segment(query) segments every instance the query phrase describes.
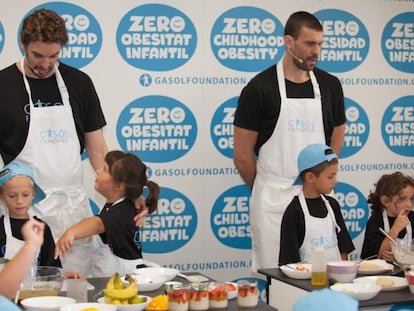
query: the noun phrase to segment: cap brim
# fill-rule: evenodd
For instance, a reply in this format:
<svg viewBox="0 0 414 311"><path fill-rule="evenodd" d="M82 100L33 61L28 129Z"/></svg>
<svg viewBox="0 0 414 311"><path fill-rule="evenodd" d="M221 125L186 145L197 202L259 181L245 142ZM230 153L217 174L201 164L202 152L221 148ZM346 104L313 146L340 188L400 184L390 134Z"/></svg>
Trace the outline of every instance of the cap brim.
<svg viewBox="0 0 414 311"><path fill-rule="evenodd" d="M40 202L41 201L46 198L46 196L42 189L36 184L35 185L35 197L32 202L32 204L36 204Z"/></svg>
<svg viewBox="0 0 414 311"><path fill-rule="evenodd" d="M303 183L301 176L299 175L295 180L293 184L294 185L302 185Z"/></svg>

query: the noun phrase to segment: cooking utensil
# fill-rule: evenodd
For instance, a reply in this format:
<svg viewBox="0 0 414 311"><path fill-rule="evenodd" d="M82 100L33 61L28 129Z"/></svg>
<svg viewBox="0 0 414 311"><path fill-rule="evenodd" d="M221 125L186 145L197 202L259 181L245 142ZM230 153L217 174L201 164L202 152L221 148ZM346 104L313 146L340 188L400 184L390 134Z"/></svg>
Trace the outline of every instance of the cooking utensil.
<svg viewBox="0 0 414 311"><path fill-rule="evenodd" d="M378 229L394 244L398 246L400 244L386 232L381 228Z"/></svg>

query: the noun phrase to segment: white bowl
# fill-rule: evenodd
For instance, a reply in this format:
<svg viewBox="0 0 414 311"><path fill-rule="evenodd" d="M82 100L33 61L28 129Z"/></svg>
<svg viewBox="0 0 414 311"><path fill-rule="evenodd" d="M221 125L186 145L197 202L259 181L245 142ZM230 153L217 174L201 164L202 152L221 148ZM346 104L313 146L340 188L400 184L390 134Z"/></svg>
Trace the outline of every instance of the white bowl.
<svg viewBox="0 0 414 311"><path fill-rule="evenodd" d="M161 267L145 267L147 268L142 268L134 270L133 273L135 275L144 275L153 277L155 276L159 276L164 277L166 281L170 281L174 278L176 277L179 272L179 270L171 268Z"/></svg>
<svg viewBox="0 0 414 311"><path fill-rule="evenodd" d="M280 267L284 274L291 278L300 279L310 279L311 277L312 265L309 263L294 263L286 265Z"/></svg>
<svg viewBox="0 0 414 311"><path fill-rule="evenodd" d="M344 283L340 284L335 284L330 287L333 290L339 292L344 293L358 300L363 301L371 299L375 297L381 290L381 286L374 284L351 283Z"/></svg>
<svg viewBox="0 0 414 311"><path fill-rule="evenodd" d="M401 265L410 265L414 264L414 239L412 244L408 244L406 243L402 240L398 240L398 246L393 243L391 243L391 245L392 251L396 261Z"/></svg>
<svg viewBox="0 0 414 311"><path fill-rule="evenodd" d="M33 297L24 299L20 302L22 306L26 309L34 311L59 311L60 307L68 304L72 304L77 303L75 299L69 297L57 296L40 296L38 297Z"/></svg>
<svg viewBox="0 0 414 311"><path fill-rule="evenodd" d="M327 270L329 277L335 281L343 283L353 282L352 281L356 276L358 272L359 266L359 262L343 260L339 260L341 261L332 261L327 263Z"/></svg>
<svg viewBox="0 0 414 311"><path fill-rule="evenodd" d="M166 278L162 276L156 275L152 276L146 275L130 275L136 280L137 284L139 293L140 292L152 291L158 289L166 282ZM122 277L122 280L126 286L130 283L129 282L125 280L125 277Z"/></svg>
<svg viewBox="0 0 414 311"><path fill-rule="evenodd" d="M60 307L60 311L81 311L88 308L95 308L99 310L100 311L116 311L118 306L114 305L99 303L74 303L76 304L71 304Z"/></svg>
<svg viewBox="0 0 414 311"><path fill-rule="evenodd" d="M121 305L117 305L109 304L105 303L105 298L103 297L99 298L98 301L100 303L109 306L116 306L117 310L118 311L141 311L145 309L147 305L151 302L152 298L148 296L138 295L138 297L145 297L146 299L146 301L142 303L135 304Z"/></svg>
<svg viewBox="0 0 414 311"><path fill-rule="evenodd" d="M237 297L237 287L238 289L237 283L233 282L226 282L228 286L227 287L227 295L229 300Z"/></svg>

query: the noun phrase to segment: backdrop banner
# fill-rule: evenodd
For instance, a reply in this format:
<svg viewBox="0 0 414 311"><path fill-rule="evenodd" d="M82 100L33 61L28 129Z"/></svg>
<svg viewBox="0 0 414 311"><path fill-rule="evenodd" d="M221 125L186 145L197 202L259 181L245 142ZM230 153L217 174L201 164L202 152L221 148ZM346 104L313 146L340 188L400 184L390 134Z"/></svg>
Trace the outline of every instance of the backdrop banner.
<svg viewBox="0 0 414 311"><path fill-rule="evenodd" d="M281 60L285 52L283 41L283 27L289 15L295 11L306 10L316 15L323 25L325 37L318 67L338 76L344 88L347 121L344 147L340 158L338 183L335 189L335 195L340 204L347 227L356 247L350 259L359 259L365 226L370 213L366 198L380 176L397 170L414 176L414 0L392 0L326 0L260 0L206 0L156 1L126 0L74 1L60 2L2 0L0 14L0 67L4 68L22 57L19 34L23 18L35 10L44 7L54 10L65 19L70 43L62 48L60 60L87 73L94 81L108 124L103 131L110 149L120 149L136 154L148 165L148 176L161 185L161 199L156 213L147 217L140 231L145 258L183 272L198 271L219 280L236 280L240 278L261 277L251 273L251 244L249 218L250 191L243 183L233 163L233 121L239 93L255 74ZM83 163L85 171L84 180L95 214L103 206L104 200L94 189L94 173L85 154Z"/></svg>

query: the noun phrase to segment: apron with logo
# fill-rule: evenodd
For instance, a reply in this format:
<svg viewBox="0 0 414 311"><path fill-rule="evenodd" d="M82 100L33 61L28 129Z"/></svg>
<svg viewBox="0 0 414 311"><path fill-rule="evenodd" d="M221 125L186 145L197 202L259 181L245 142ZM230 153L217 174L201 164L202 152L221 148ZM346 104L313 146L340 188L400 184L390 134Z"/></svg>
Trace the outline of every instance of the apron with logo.
<svg viewBox="0 0 414 311"><path fill-rule="evenodd" d="M20 63L26 90L28 94L30 107L30 119L28 135L24 147L15 160L28 164L33 170L35 180L46 194L46 198L29 209L29 213L36 215L47 223L51 229L55 241L61 236L66 229L86 218L92 216L92 212L89 206L88 198L82 184L82 171L80 153L80 145L69 100L69 94L57 65L55 65L55 74L62 101L62 105L42 107L34 107L31 94L30 86L24 72L24 59ZM91 248L91 242L89 238L75 241L72 249L61 259L64 271L71 271L80 272L86 275L90 273L89 257Z"/></svg>
<svg viewBox="0 0 414 311"><path fill-rule="evenodd" d="M300 256L302 261L310 263L311 261L312 248L316 246L323 246L325 250L326 261L336 261L341 259L340 253L339 251L336 232L340 232L340 229L336 222L333 210L328 200L321 195L322 200L323 200L329 214L324 218L313 217L309 212L309 210L302 190L299 194L299 200L305 219L305 235L303 243L300 249Z"/></svg>
<svg viewBox="0 0 414 311"><path fill-rule="evenodd" d="M98 277L103 277L110 276L117 272L123 275L128 274L132 274L135 269L136 271L137 266L145 264L144 260L142 258L138 259L134 259L130 260L121 258L117 256L113 253L108 245L104 243L99 235L95 235L91 238L93 239L92 266L92 270L93 276ZM115 205L123 201L126 198L121 198L112 204L112 206L106 208L110 208Z"/></svg>
<svg viewBox="0 0 414 311"><path fill-rule="evenodd" d="M260 149L257 164L257 173L252 191L250 214L252 237L252 270L255 271L259 268L267 268L276 267L279 259L280 233L281 222L284 211L294 196L298 194L301 186L291 186L298 174L297 167L297 158L300 151L308 144L325 142L322 114L320 90L316 79L312 71L309 72L314 92L314 98L287 98L283 65L280 61L277 65L277 75L281 100L280 113L273 134L269 139Z"/></svg>
<svg viewBox="0 0 414 311"><path fill-rule="evenodd" d="M406 227L406 234L402 240L403 240L404 245L411 245L412 237L412 229L411 222L409 222L409 223ZM388 219L386 210L384 209L383 208L382 214L384 225L384 230L385 232L389 232L390 230L390 224Z"/></svg>

